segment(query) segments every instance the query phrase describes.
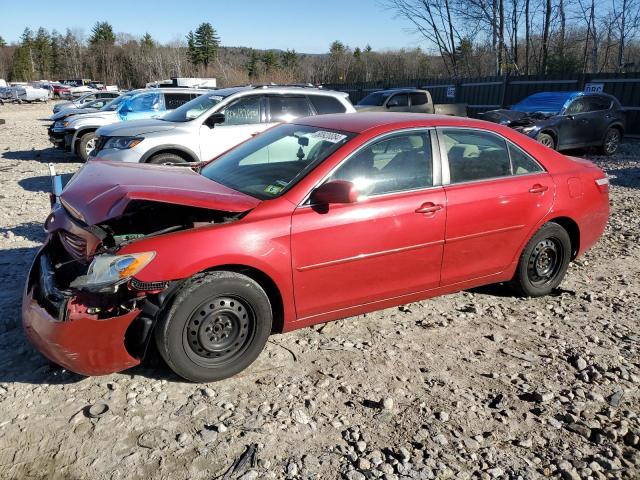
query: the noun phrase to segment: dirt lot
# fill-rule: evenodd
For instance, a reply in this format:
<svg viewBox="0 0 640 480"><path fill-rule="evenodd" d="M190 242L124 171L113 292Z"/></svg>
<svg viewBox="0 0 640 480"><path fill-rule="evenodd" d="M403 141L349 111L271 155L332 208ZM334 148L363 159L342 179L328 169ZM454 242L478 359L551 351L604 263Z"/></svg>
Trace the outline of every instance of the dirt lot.
<svg viewBox="0 0 640 480"><path fill-rule="evenodd" d="M591 252L572 265L561 289L546 299L516 299L498 287L465 292L273 337L257 363L238 377L215 384L198 385L181 382L157 359L130 371L104 377L84 378L54 368L27 343L18 324L21 288L30 261L44 237L41 225L49 210L47 162L54 162L61 172L73 172L80 166L69 156L50 149L43 120L51 112L50 104L0 107L0 169L0 478L108 479L132 478L211 479L217 478L366 479L497 478L529 479L545 477L571 479L640 478L640 246L640 143L627 142L613 159L589 156L613 176L611 194L612 215L605 236ZM97 420L85 416L87 406L105 400L110 410Z"/></svg>

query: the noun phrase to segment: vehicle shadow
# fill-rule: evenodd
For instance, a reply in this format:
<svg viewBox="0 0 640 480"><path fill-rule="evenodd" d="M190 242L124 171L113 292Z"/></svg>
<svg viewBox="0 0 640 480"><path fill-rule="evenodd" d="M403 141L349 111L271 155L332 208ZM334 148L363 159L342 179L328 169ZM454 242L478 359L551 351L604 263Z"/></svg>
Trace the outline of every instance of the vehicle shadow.
<svg viewBox="0 0 640 480"><path fill-rule="evenodd" d="M12 227L0 227L0 236L9 236L22 237L35 242L42 242L46 239L46 234L44 231L42 222L28 222Z"/></svg>
<svg viewBox="0 0 640 480"><path fill-rule="evenodd" d="M42 176L30 177L19 180L18 184L24 189L31 192L51 192L51 177L46 175ZM64 186L70 180L74 173L67 173L65 174L60 174L62 178L62 185Z"/></svg>
<svg viewBox="0 0 640 480"><path fill-rule="evenodd" d="M612 185L629 188L640 188L640 167L630 167L628 168L622 168L618 169L612 168L605 168L610 178L610 182Z"/></svg>
<svg viewBox="0 0 640 480"><path fill-rule="evenodd" d="M37 161L42 163L61 162L71 162L75 159L69 153L52 147L49 147L44 149L38 150L34 148L30 150L26 150L6 151L1 154L1 157L6 160Z"/></svg>

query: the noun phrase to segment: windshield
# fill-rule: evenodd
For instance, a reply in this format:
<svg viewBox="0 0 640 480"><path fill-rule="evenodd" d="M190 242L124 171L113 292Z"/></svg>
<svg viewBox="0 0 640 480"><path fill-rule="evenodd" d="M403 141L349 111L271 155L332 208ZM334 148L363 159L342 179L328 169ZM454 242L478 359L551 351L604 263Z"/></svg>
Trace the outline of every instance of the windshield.
<svg viewBox="0 0 640 480"><path fill-rule="evenodd" d="M391 94L387 92L375 92L365 97L356 105L371 106L383 106L384 102Z"/></svg>
<svg viewBox="0 0 640 480"><path fill-rule="evenodd" d="M219 95L206 93L182 105L176 109L164 115L160 120L175 122L186 122L197 118L217 104L225 98Z"/></svg>
<svg viewBox="0 0 640 480"><path fill-rule="evenodd" d="M115 111L122 102L132 96L131 94L127 94L125 95L119 95L121 96L115 98L105 105L99 110L103 111Z"/></svg>
<svg viewBox="0 0 640 480"><path fill-rule="evenodd" d="M209 179L233 189L263 200L277 197L294 185L310 171L350 139L354 134L292 124L282 124L240 145L204 167L200 173Z"/></svg>
<svg viewBox="0 0 640 480"><path fill-rule="evenodd" d="M539 112L557 114L574 98L578 96L578 92L543 92L541 93L533 94L520 102L512 106L512 110L526 113Z"/></svg>

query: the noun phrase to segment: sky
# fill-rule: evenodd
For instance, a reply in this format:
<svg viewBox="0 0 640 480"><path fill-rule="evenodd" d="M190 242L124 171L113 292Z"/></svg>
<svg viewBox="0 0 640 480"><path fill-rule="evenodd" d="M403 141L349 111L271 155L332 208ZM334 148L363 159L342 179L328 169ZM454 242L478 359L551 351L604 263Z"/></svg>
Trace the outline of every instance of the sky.
<svg viewBox="0 0 640 480"><path fill-rule="evenodd" d="M0 19L0 35L9 43L17 41L26 26L36 30L39 26L64 32L66 28L81 29L87 36L96 21L108 21L116 31L141 36L147 31L157 40L163 43L185 37L189 30L194 30L201 22L210 22L217 31L224 46L243 46L262 49L294 49L300 53L326 53L332 41L339 40L353 48L370 44L374 50L420 47L420 38L410 31L411 25L406 19L394 18L394 13L383 8L378 0L208 0L156 0L152 2L128 0L109 0L105 2L60 2L30 0L26 3L15 1L3 1Z"/></svg>

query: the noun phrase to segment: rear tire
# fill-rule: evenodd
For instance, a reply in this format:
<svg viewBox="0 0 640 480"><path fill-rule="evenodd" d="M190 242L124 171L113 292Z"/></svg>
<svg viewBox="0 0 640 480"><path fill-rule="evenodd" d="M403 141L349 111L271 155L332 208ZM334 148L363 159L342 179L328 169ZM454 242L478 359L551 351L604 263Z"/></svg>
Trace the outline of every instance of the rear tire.
<svg viewBox="0 0 640 480"><path fill-rule="evenodd" d="M90 153L95 147L95 140L96 136L95 132L90 132L83 135L80 140L77 151L78 155L83 162L87 161Z"/></svg>
<svg viewBox="0 0 640 480"><path fill-rule="evenodd" d="M272 318L271 304L267 295L257 282L246 276L235 272L217 271L195 276L179 290L169 310L159 321L154 333L158 350L169 367L180 376L193 382L209 382L221 380L235 375L250 365L262 351L271 332Z"/></svg>
<svg viewBox="0 0 640 480"><path fill-rule="evenodd" d="M553 136L547 133L543 132L536 137L536 140L540 143L550 148L555 150L556 146L555 140Z"/></svg>
<svg viewBox="0 0 640 480"><path fill-rule="evenodd" d="M608 156L615 154L618 150L621 138L622 137L621 132L618 128L609 128L606 133L604 138L603 143L600 149L601 153Z"/></svg>
<svg viewBox="0 0 640 480"><path fill-rule="evenodd" d="M146 163L153 164L179 163L186 163L186 160L178 155L171 153L161 153L153 156Z"/></svg>
<svg viewBox="0 0 640 480"><path fill-rule="evenodd" d="M566 273L570 261L572 248L569 235L565 229L556 223L550 222L542 226L529 241L521 254L514 278L510 282L511 287L521 296L536 297L547 295L560 284Z"/></svg>

